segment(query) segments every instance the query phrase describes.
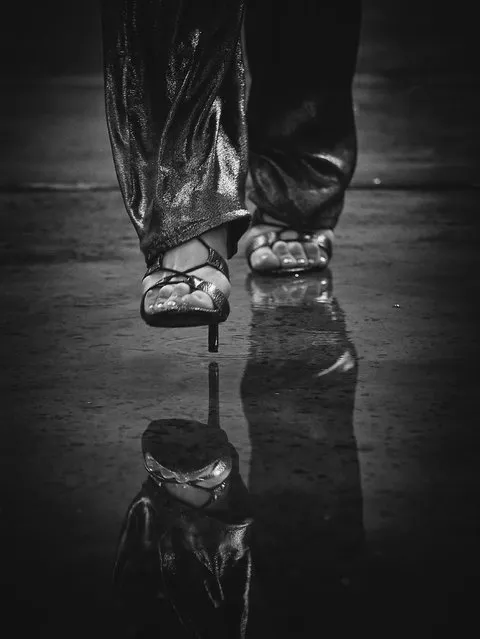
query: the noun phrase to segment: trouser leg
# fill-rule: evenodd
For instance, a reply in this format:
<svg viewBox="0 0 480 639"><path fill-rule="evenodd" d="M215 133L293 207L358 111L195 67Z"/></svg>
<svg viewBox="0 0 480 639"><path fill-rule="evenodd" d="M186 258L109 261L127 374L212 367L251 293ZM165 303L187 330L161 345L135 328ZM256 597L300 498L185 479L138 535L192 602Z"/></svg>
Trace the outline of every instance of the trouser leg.
<svg viewBox="0 0 480 639"><path fill-rule="evenodd" d="M237 241L248 225L249 219L243 198L248 162L245 110L245 81L240 36L245 0L103 0L102 7L106 108L107 121L117 175L127 211L140 239L140 245L148 266L166 251L222 224L229 223L229 258L235 253Z"/></svg>
<svg viewBox="0 0 480 639"><path fill-rule="evenodd" d="M311 230L335 227L343 206L345 190L350 182L355 168L357 155L356 134L352 102L352 83L357 57L361 15L360 0L297 0L280 4L272 0L250 0L246 18L246 36L248 60L252 78L252 84L248 107L248 125L250 152L250 169L253 188L248 194L258 209L300 230Z"/></svg>

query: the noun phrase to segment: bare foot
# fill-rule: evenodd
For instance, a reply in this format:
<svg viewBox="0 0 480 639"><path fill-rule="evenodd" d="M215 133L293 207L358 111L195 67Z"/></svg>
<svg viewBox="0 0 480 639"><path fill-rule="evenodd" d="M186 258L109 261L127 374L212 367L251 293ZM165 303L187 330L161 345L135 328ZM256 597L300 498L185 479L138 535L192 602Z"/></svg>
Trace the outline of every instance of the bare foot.
<svg viewBox="0 0 480 639"><path fill-rule="evenodd" d="M298 237L298 233L292 230L282 232L282 240L277 241L272 247L260 247L253 252L250 259L253 269L265 272L276 270L282 267L286 269L297 267L306 267L327 266L329 259L327 252L313 242L301 242L295 241ZM268 221L276 222L269 216L264 214L265 224L257 225L250 229L248 236L249 240L259 235L273 230L278 231L278 227L270 226ZM334 236L333 231L326 229L322 232L333 241Z"/></svg>
<svg viewBox="0 0 480 639"><path fill-rule="evenodd" d="M145 312L152 314L160 310L189 307L209 309L213 308L213 302L209 295L201 291L191 292L189 285L179 276L174 278L174 281L162 287L149 291L145 297ZM208 249L196 238L166 252L163 259L163 266L182 271L207 261ZM213 267L207 266L195 270L190 273L215 285L228 297L231 291L230 282L222 273ZM203 234L202 238L225 258L227 251L227 233L226 228L222 226ZM170 273L160 270L143 279L143 292Z"/></svg>

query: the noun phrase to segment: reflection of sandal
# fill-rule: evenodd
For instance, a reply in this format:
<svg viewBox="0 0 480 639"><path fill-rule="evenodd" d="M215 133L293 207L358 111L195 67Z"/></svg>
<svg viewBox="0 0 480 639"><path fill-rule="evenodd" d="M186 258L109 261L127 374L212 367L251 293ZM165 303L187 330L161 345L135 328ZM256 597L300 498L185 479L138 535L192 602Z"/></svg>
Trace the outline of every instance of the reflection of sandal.
<svg viewBox="0 0 480 639"><path fill-rule="evenodd" d="M251 298L252 307L260 309L287 307L300 307L316 305L320 304L324 306L332 301L333 291L333 281L331 271L327 269L320 274L312 272L295 276L294 278L285 279L261 277L255 272L249 274L246 280L246 286Z"/></svg>
<svg viewBox="0 0 480 639"><path fill-rule="evenodd" d="M206 509L228 492L229 483L228 479L233 467L230 447L226 435L219 425L219 391L218 364L212 362L209 366L209 416L207 425L191 420L174 419L153 421L143 436L142 443L145 468L156 485L166 491L170 497L199 509Z"/></svg>
<svg viewBox="0 0 480 639"><path fill-rule="evenodd" d="M150 326L159 327L188 327L209 325L208 347L210 352L218 352L218 324L225 321L229 316L230 308L228 300L222 291L212 283L195 276L192 272L203 267L210 266L216 269L229 279L228 265L222 256L201 238L197 238L208 249L208 256L205 262L194 266L184 271L180 271L162 266L162 256L158 257L156 263L147 270L144 279L156 272L163 271L170 273L145 290L142 297L140 310L142 319ZM179 306L149 313L145 312L145 299L148 292L154 289L159 289L169 284L183 282L189 285L191 291L201 291L205 293L212 299L213 305L212 309L197 307L191 305Z"/></svg>
<svg viewBox="0 0 480 639"><path fill-rule="evenodd" d="M168 608L158 611L159 599L168 600L183 624L205 628L210 618L210 605L214 603L214 614L229 601L238 601L238 605L227 604L229 616L236 608L241 622L248 599L251 560L248 537L252 521L248 493L239 473L238 454L220 425L219 402L219 367L215 361L208 365L209 397L208 421L203 423L188 419L160 419L151 421L142 436L142 449L145 466L149 476L129 507L123 523L117 550L114 572L114 582L119 596L140 623L150 630L134 637L146 637L152 634L150 626L143 615L138 616L131 603L152 604L154 615L163 626ZM181 637L173 629L164 636ZM229 632L222 633L208 636L231 637ZM196 594L206 606L196 607L197 599ZM208 635L192 631L188 637Z"/></svg>
<svg viewBox="0 0 480 639"><path fill-rule="evenodd" d="M356 354L346 330L344 313L333 293L333 279L331 271L328 269L321 273L307 273L287 279L261 277L255 273L250 273L246 280L246 288L250 295L253 317L252 324L255 328L251 333L249 340L256 359L268 365L273 380L275 376L274 365L279 366L287 365L292 372L300 364L298 372L299 378L292 381L292 385L298 382L304 372L311 378L331 377L333 373L344 373L354 368L356 364ZM285 382L290 389L291 385Z"/></svg>
<svg viewBox="0 0 480 639"><path fill-rule="evenodd" d="M171 497L200 509L206 509L225 493L227 486L227 479L222 479L231 472L231 460L218 459L213 463L202 469L192 472L183 472L170 470L157 462L148 451L145 455L145 466L149 474L157 485L165 488ZM201 484L207 482L213 484L207 487ZM169 492L168 487L172 488ZM217 479L221 476L221 480Z"/></svg>
<svg viewBox="0 0 480 639"><path fill-rule="evenodd" d="M265 220L262 213L257 210L254 216L254 226L264 224L277 228L279 230L272 230L260 233L251 239L248 243L246 249L246 256L250 269L255 272L264 275L287 275L289 274L322 270L327 267L332 255L332 241L324 231L313 231L309 232L299 231L293 227ZM260 248L265 247L272 248L277 241L289 241L303 243L314 243L326 253L328 259L325 263L317 265L310 263L305 266L284 267L263 271L256 269L252 266L251 259L253 252ZM294 231L298 234L298 238L293 238L284 239L283 234L288 231Z"/></svg>

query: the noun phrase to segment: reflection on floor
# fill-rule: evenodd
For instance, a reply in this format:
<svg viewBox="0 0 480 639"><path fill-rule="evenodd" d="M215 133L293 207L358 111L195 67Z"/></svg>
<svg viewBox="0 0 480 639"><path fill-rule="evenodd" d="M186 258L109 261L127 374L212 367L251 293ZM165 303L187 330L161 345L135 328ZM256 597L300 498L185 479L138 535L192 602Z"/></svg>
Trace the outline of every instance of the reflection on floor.
<svg viewBox="0 0 480 639"><path fill-rule="evenodd" d="M118 598L129 612L128 625L133 637L151 636L151 632L166 633L170 636L243 637L247 629L251 573L251 556L249 540L251 521L247 493L239 473L237 453L219 424L218 365L213 362L209 365L210 402L208 423L184 419L153 420L143 434L142 443L144 462L148 477L129 508L122 528L114 570L114 583Z"/></svg>
<svg viewBox="0 0 480 639"><path fill-rule="evenodd" d="M174 610L183 629L170 630L171 636L228 637L275 636L311 636L319 626L317 599L327 601L335 592L342 601L345 588L351 586L364 551L363 511L357 448L353 430L353 412L357 371L355 348L347 334L343 311L332 294L332 280L330 272L287 279L250 276L248 282L253 308L249 339L250 350L241 385L241 395L252 447L248 492L240 477L236 453L218 419L218 363L209 364L210 407L208 423L175 419L153 420L143 435L143 453L149 477L128 509L120 541L114 579L129 613L133 636L148 636L156 624L161 631Z"/></svg>

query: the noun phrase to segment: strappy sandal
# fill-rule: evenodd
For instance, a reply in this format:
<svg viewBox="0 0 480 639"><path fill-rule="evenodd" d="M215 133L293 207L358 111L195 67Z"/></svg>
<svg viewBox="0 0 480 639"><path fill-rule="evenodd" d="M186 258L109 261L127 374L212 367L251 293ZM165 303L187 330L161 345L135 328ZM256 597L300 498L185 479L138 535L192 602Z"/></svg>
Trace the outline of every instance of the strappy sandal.
<svg viewBox="0 0 480 639"><path fill-rule="evenodd" d="M142 296L140 313L142 318L148 325L156 327L178 327L209 326L208 341L208 352L218 352L218 324L225 321L228 317L230 312L230 306L228 300L222 291L212 283L191 274L195 270L208 266L215 268L229 279L229 271L227 263L223 257L200 237L197 238L207 249L208 253L207 260L203 263L192 267L184 271L175 270L162 266L163 255L158 256L155 263L147 269L143 279L159 271L164 271L170 273L148 288ZM148 292L154 289L158 289L167 285L180 282L188 284L190 288L190 292L201 291L205 293L212 299L213 305L212 309L197 307L189 305L184 307L169 308L151 313L145 312L145 299Z"/></svg>
<svg viewBox="0 0 480 639"><path fill-rule="evenodd" d="M248 265L253 272L263 275L286 275L294 273L301 273L322 270L326 268L331 260L333 247L331 239L326 235L324 231L301 231L291 226L264 220L263 213L257 210L254 214L253 219L253 226L263 224L275 227L276 230L272 230L260 233L251 239L246 246L246 254ZM314 243L326 253L328 258L327 263L320 265L308 264L304 266L284 267L263 271L256 269L252 266L251 259L253 252L262 247L272 248L277 241L293 241L303 243ZM298 234L298 238L291 238L285 239L281 236L288 231L294 231Z"/></svg>

